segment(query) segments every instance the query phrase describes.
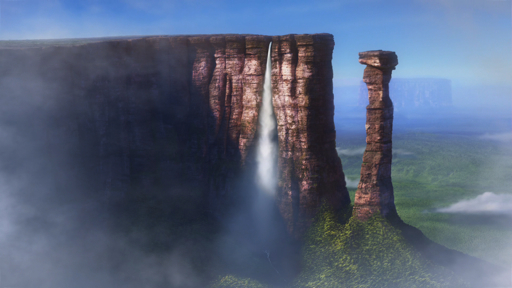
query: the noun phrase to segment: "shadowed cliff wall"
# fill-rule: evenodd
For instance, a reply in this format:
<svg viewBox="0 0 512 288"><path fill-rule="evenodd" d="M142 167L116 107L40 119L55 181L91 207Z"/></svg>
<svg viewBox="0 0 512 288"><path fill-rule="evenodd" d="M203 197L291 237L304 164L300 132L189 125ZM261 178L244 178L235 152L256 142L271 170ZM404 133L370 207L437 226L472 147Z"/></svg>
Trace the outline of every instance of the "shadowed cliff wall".
<svg viewBox="0 0 512 288"><path fill-rule="evenodd" d="M0 47L0 95L5 107L29 105L19 109L2 109L2 123L13 123L13 127L26 129L33 139L44 139L42 151L74 164L72 171L62 171L64 177L55 176L55 181L60 182L70 173L83 179L91 196L132 214L134 203L147 202L159 207L165 218L165 209L178 209L183 202L218 214L228 196L245 191L233 191L240 172L252 163L251 152L255 145L265 66L269 42L274 41L272 53L273 100L278 126L279 150L279 187L277 203L290 231L298 236L311 220L323 199L338 209L350 203L339 158L336 153L333 117L332 70L331 62L334 40L331 34L308 35L265 36L251 35L167 36L132 39L92 40L88 43L53 45L37 44ZM47 164L57 168L61 162L56 160Z"/></svg>

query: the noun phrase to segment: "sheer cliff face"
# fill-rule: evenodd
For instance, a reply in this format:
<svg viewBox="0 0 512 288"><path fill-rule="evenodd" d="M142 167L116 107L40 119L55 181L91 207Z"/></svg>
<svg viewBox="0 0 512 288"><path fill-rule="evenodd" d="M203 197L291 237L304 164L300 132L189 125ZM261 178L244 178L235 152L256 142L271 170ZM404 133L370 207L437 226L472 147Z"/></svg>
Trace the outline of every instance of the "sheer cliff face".
<svg viewBox="0 0 512 288"><path fill-rule="evenodd" d="M279 208L288 225L289 230L296 231L299 235L307 227L321 202L324 200L329 204L338 209L350 203L340 160L335 151L335 136L331 61L334 42L331 35L322 34L320 35L290 35L273 37L272 58L272 80L274 109L278 125L279 157L280 176L279 183L281 190L278 201Z"/></svg>
<svg viewBox="0 0 512 288"><path fill-rule="evenodd" d="M23 112L4 111L2 122L29 116L44 124L61 136L58 140L40 140L54 142L54 153L68 149L93 190L108 202L123 203L133 201L159 199L164 204L169 196L187 199L208 210L219 211L226 196L244 191L232 191L241 171L251 163L251 153L255 145L268 45L273 40L272 61L273 102L278 125L279 155L279 177L278 206L291 232L298 236L307 225L324 199L337 209L350 203L340 162L335 150L335 140L331 58L334 41L330 34L276 36L234 35L151 37L135 39L102 40L60 46L0 48L2 98L24 102L38 99L47 104ZM19 125L30 125L21 120Z"/></svg>

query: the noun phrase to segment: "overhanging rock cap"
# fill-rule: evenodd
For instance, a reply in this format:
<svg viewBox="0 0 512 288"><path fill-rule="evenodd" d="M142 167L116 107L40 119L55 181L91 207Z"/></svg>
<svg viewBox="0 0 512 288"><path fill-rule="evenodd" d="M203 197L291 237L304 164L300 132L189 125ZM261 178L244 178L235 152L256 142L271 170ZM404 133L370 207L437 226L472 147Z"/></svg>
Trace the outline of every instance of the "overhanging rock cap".
<svg viewBox="0 0 512 288"><path fill-rule="evenodd" d="M383 69L390 69L394 70L396 65L398 65L398 61L396 53L392 51L372 50L374 51L367 51L359 53L359 63Z"/></svg>

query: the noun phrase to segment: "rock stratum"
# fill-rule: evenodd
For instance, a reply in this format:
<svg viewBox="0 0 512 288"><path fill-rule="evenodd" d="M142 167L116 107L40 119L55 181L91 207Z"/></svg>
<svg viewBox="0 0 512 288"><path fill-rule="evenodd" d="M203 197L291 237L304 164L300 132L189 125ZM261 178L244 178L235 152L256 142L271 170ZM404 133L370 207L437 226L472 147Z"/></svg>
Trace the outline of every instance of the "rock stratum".
<svg viewBox="0 0 512 288"><path fill-rule="evenodd" d="M135 202L143 199L165 203L168 195L197 199L203 210L219 213L231 194L245 193L234 188L241 172L253 163L252 155L258 130L258 119L268 47L272 40L272 79L274 111L277 119L279 150L279 186L277 204L290 232L298 236L302 233L324 200L337 209L350 204L340 160L336 155L331 63L334 40L331 34L276 36L244 35L157 36L153 37L56 41L11 41L0 44L0 77L3 123L19 118L16 127L25 129L44 143L42 150L60 159L60 154L72 155L72 164L66 161L64 178L85 177L81 182L99 198L118 206L130 199ZM29 103L30 109L8 103Z"/></svg>

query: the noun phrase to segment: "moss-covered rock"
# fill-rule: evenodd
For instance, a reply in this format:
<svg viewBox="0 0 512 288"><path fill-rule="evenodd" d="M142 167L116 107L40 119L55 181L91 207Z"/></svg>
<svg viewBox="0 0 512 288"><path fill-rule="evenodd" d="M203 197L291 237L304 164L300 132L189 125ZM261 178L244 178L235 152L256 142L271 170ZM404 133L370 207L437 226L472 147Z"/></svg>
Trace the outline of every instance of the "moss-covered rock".
<svg viewBox="0 0 512 288"><path fill-rule="evenodd" d="M268 286L261 283L255 280L248 278L244 278L231 275L227 275L223 277L219 277L219 279L213 282L210 287L213 288L238 288L242 287L253 288L267 288Z"/></svg>
<svg viewBox="0 0 512 288"><path fill-rule="evenodd" d="M378 215L371 217L368 221L363 222L353 217L345 224L340 221L340 217L332 211L325 209L319 215L307 233L304 249L303 268L302 272L294 283L294 287L409 287L466 287L465 283L456 278L452 273L430 263L421 256L403 237L400 230L394 227L385 219Z"/></svg>

